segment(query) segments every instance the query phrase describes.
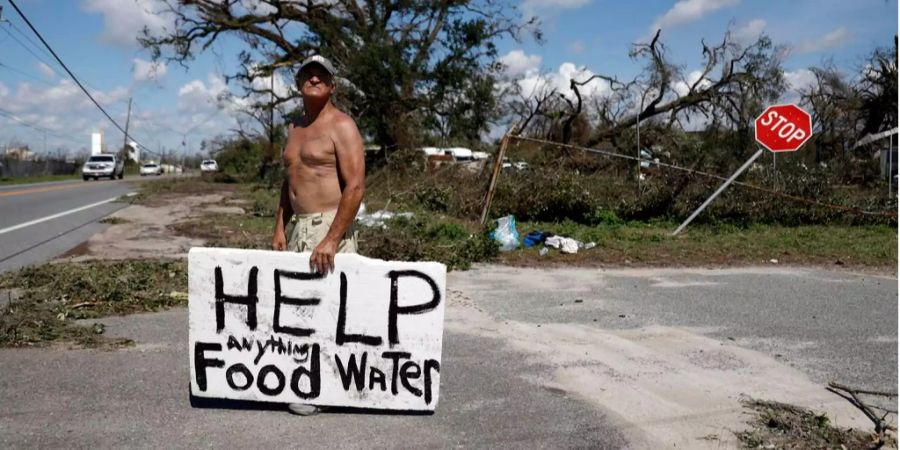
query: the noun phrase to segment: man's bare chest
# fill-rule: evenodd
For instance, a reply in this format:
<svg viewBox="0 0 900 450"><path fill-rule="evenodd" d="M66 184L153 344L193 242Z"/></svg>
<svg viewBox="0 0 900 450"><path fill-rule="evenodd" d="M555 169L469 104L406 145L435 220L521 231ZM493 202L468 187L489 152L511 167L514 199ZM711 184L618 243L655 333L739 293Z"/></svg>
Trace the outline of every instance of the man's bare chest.
<svg viewBox="0 0 900 450"><path fill-rule="evenodd" d="M298 164L309 166L334 165L336 161L334 144L329 134L313 129L294 128L291 132L283 154L285 166L288 167Z"/></svg>

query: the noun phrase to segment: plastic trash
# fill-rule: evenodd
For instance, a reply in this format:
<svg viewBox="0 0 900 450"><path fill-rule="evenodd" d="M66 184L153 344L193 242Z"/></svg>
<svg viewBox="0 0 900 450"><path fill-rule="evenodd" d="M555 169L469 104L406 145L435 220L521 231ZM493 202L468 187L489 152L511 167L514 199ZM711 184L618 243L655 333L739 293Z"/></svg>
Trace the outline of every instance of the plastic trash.
<svg viewBox="0 0 900 450"><path fill-rule="evenodd" d="M573 254L578 252L580 242L573 239L561 236L551 236L546 239L545 244L547 246L559 249L564 253Z"/></svg>
<svg viewBox="0 0 900 450"><path fill-rule="evenodd" d="M523 241L524 246L527 248L542 244L548 235L549 237L549 233L538 231L527 233Z"/></svg>
<svg viewBox="0 0 900 450"><path fill-rule="evenodd" d="M516 229L516 225L514 216L508 215L497 220L497 227L490 235L492 239L500 244L500 251L511 251L515 249L519 246L519 235Z"/></svg>
<svg viewBox="0 0 900 450"><path fill-rule="evenodd" d="M386 228L386 221L398 217L406 218L408 219L414 217L414 214L410 212L395 213L384 210L380 210L370 214L364 212L356 216L356 220L361 224L368 227Z"/></svg>
<svg viewBox="0 0 900 450"><path fill-rule="evenodd" d="M591 249L596 247L598 245L594 242L590 242L586 244L585 244L583 248L586 250Z"/></svg>
<svg viewBox="0 0 900 450"><path fill-rule="evenodd" d="M542 247L539 252L540 257L541 256L545 256L548 252L549 254L549 249L546 247Z"/></svg>

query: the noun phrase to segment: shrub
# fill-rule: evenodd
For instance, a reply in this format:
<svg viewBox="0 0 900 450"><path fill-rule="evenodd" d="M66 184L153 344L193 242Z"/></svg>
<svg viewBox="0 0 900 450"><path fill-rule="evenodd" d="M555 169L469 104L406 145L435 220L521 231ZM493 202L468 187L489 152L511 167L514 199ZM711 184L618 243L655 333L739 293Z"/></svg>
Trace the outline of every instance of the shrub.
<svg viewBox="0 0 900 450"><path fill-rule="evenodd" d="M419 214L410 219L398 218L388 221L385 228L371 227L363 227L360 231L360 253L370 257L388 260L415 261L436 261L447 265L448 269L468 269L472 263L492 260L498 253L498 245L489 239L487 231L473 226L452 221L444 217L438 217L427 214Z"/></svg>

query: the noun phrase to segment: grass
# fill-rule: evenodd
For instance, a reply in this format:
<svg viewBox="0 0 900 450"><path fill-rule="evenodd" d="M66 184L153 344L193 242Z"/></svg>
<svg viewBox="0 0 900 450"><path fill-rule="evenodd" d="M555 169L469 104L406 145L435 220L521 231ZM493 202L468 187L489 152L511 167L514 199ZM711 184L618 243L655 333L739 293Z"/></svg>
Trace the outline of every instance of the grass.
<svg viewBox="0 0 900 450"><path fill-rule="evenodd" d="M897 228L890 226L811 225L805 226L755 225L740 227L724 224L692 224L676 238L669 236L679 224L670 221L626 222L612 214L595 216L596 225L586 225L570 221L557 223L541 222L518 222L518 230L522 238L528 231L545 231L597 244L596 248L569 255L553 250L546 256L538 256L539 248L521 249L501 254L498 260L484 237L486 231L474 222L420 208L412 208L415 218L390 220L386 229L360 227L360 252L370 257L398 260L438 260L455 269L466 269L473 263L493 261L520 266L711 266L770 264L772 259L781 264L838 266L895 270L897 258ZM158 194L187 195L212 192L225 193L230 199L243 201L247 213L243 215L208 214L174 226L176 233L207 239L207 246L269 249L278 191L258 185L246 184L230 185L193 178L149 183L141 195L149 201ZM367 199L368 205L378 205L378 198Z"/></svg>
<svg viewBox="0 0 900 450"><path fill-rule="evenodd" d="M232 185L214 182L212 178L202 177L183 177L152 180L142 183L140 189L137 194L125 200L131 203L152 206L175 200L178 196L193 195L200 195L214 193L232 193L236 188Z"/></svg>
<svg viewBox="0 0 900 450"><path fill-rule="evenodd" d="M518 222L518 230L522 238L528 231L544 231L598 244L595 248L568 255L553 250L541 257L538 247L499 253L496 245L487 238L487 230L475 222L419 207L399 208L395 205L391 210L412 210L414 217L388 220L385 227L359 227L360 253L370 257L391 260L443 262L450 269L467 269L474 263L495 261L516 266L707 266L767 264L775 258L779 264L833 265L895 271L897 258L897 228L890 226L817 225L792 227L772 225L731 226L702 224L692 225L676 239L669 236L678 224L666 221L626 222L613 215L597 215L592 226L572 222ZM0 309L0 346L35 346L63 340L82 346L126 346L129 341L105 339L102 326L81 326L75 320L162 309L186 303L186 262L174 260L126 260L122 261L45 264L0 276L0 296L7 289L20 293L17 299ZM192 195L221 194L226 202L243 204L246 214L205 213L171 226L172 233L205 239L208 246L234 248L270 249L278 191L259 185L231 183L209 177L194 177L143 182L140 194L128 200L152 207ZM378 197L366 201L370 205L379 205ZM109 219L111 226L122 220Z"/></svg>
<svg viewBox="0 0 900 450"><path fill-rule="evenodd" d="M386 222L386 227L359 227L360 254L375 258L398 261L434 261L443 263L451 270L467 270L473 263L492 261L498 253L498 248L477 224L427 212L419 211L411 218L398 217Z"/></svg>
<svg viewBox="0 0 900 450"><path fill-rule="evenodd" d="M0 290L16 290L17 298L2 308L0 316L0 347L19 347L45 345L50 342L62 341L85 347L115 347L130 344L129 340L104 338L102 325L85 326L78 324L76 320L154 311L187 304L187 272L186 261L178 260L130 260L75 263L50 263L0 275Z"/></svg>
<svg viewBox="0 0 900 450"><path fill-rule="evenodd" d="M99 223L111 225L116 225L130 222L126 219L118 217L114 217L110 216L111 217L107 217L100 220Z"/></svg>
<svg viewBox="0 0 900 450"><path fill-rule="evenodd" d="M736 434L744 449L770 448L804 450L832 449L837 450L857 450L881 448L875 444L878 438L874 434L857 430L834 427L824 414L820 415L803 408L771 401L745 400L743 405L753 412L753 418L749 423L750 429ZM890 438L890 442L883 443L896 447L896 441Z"/></svg>
<svg viewBox="0 0 900 450"><path fill-rule="evenodd" d="M76 180L81 178L81 174L69 174L67 175L46 175L38 176L16 177L0 177L0 186L5 185L10 185L25 184L57 181Z"/></svg>
<svg viewBox="0 0 900 450"><path fill-rule="evenodd" d="M572 222L554 223L525 222L518 225L519 233L523 236L530 231L545 231L573 238L583 242L595 242L598 247L572 255L561 254L554 250L544 257L539 257L537 248L519 250L503 254L501 261L515 265L562 264L671 266L768 264L774 259L780 264L832 265L854 267L896 268L897 254L897 228L889 226L874 226L821 225L792 227L773 225L752 225L744 228L724 225L691 225L677 237L670 236L678 224L670 222L631 222L587 226Z"/></svg>
<svg viewBox="0 0 900 450"><path fill-rule="evenodd" d="M270 217L261 217L252 215L214 214L209 213L193 219L175 224L170 228L177 234L190 237L205 239L207 247L218 247L252 249L270 249L274 224L274 219Z"/></svg>

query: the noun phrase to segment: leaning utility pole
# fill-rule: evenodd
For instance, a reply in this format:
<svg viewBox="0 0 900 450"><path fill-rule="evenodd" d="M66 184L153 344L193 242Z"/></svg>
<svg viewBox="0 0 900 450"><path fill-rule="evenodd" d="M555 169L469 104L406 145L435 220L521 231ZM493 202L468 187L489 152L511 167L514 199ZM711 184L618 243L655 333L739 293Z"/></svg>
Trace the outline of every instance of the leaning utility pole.
<svg viewBox="0 0 900 450"><path fill-rule="evenodd" d="M132 99L130 96L129 100L127 117L126 118L125 133L123 147L124 154L123 159L128 160L128 133L130 118L130 114L132 103Z"/></svg>

